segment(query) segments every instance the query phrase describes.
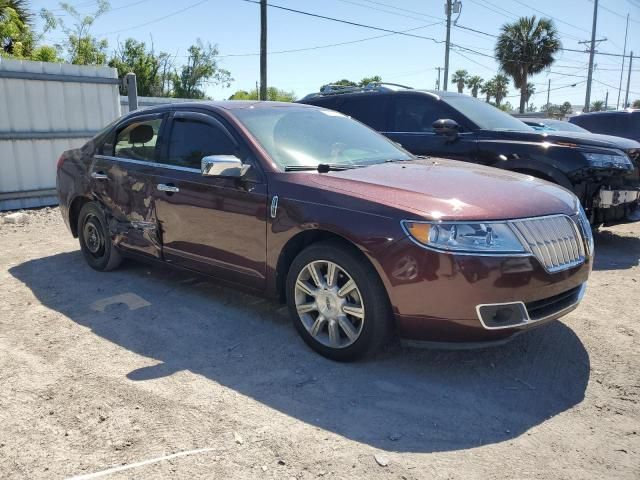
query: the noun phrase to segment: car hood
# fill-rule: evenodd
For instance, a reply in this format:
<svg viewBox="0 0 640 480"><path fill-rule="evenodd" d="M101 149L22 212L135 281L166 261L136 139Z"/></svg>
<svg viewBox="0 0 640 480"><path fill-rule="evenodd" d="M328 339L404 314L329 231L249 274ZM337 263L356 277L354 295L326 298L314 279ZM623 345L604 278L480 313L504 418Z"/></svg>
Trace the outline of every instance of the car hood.
<svg viewBox="0 0 640 480"><path fill-rule="evenodd" d="M433 220L496 220L529 217L563 213L575 214L577 199L571 192L548 182L529 176L463 162L431 158L381 164L360 168L322 174L311 174L313 183L327 189L397 208Z"/></svg>
<svg viewBox="0 0 640 480"><path fill-rule="evenodd" d="M546 142L562 144L568 144L586 147L614 148L623 150L640 149L640 144L636 141L626 138L613 136L579 132L557 131L483 131L484 134L496 138L503 140L515 140L533 142Z"/></svg>

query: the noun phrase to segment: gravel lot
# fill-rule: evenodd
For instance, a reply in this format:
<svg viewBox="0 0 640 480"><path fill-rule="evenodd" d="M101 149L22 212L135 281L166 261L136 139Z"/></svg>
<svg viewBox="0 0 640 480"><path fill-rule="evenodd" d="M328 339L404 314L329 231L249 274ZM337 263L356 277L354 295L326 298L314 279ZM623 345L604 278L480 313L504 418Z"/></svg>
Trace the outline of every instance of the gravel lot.
<svg viewBox="0 0 640 480"><path fill-rule="evenodd" d="M112 273L97 273L84 264L77 243L64 227L58 209L31 210L25 225L0 224L0 478L62 478L95 473L119 466L132 467L109 474L107 478L389 478L393 479L590 478L640 479L640 223L605 229L596 236L596 265L585 300L579 309L563 319L494 349L459 352L407 350L395 345L368 362L335 364L311 352L296 335L282 306L219 285L202 277L132 262ZM190 454L157 460L180 452Z"/></svg>

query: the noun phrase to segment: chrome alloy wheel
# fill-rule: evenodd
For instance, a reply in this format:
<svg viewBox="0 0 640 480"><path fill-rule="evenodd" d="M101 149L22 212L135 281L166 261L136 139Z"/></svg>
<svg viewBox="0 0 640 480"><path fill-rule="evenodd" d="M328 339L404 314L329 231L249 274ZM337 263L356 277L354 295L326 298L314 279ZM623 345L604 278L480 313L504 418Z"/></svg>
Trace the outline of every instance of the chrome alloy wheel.
<svg viewBox="0 0 640 480"><path fill-rule="evenodd" d="M330 261L318 260L307 264L300 272L295 283L295 301L297 312L305 328L314 339L326 346L332 348L344 348L350 346L359 338L362 331L365 319L365 309L361 293L352 277L340 266Z"/></svg>

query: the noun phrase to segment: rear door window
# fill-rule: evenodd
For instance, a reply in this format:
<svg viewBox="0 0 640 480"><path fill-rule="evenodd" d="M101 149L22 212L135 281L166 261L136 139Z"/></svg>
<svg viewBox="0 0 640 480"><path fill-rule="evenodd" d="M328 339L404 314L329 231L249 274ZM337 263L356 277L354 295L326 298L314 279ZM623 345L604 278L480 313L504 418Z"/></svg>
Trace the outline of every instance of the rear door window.
<svg viewBox="0 0 640 480"><path fill-rule="evenodd" d="M160 118L134 122L127 125L117 133L113 147L113 154L115 157L152 162L158 159L156 148L159 134L163 120ZM104 148L111 148L106 143Z"/></svg>
<svg viewBox="0 0 640 480"><path fill-rule="evenodd" d="M167 163L178 166L196 169L200 170L202 157L212 155L236 155L236 147L225 131L213 125L189 119L174 119L171 131Z"/></svg>
<svg viewBox="0 0 640 480"><path fill-rule="evenodd" d="M393 132L433 132L432 124L437 120L443 118L449 118L452 116L446 114L438 103L433 99L425 95L415 95L407 96L397 95L394 99Z"/></svg>
<svg viewBox="0 0 640 480"><path fill-rule="evenodd" d="M333 108L365 124L378 131L387 131L388 127L387 117L388 118L389 95L378 95L369 93L365 93L360 96L356 95L336 99L334 106L328 108Z"/></svg>

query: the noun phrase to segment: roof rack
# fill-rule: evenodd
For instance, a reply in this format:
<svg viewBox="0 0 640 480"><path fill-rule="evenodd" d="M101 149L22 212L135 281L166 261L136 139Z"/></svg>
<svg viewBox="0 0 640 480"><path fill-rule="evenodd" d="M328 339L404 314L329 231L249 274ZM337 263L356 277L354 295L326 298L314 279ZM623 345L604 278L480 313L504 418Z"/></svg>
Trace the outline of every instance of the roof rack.
<svg viewBox="0 0 640 480"><path fill-rule="evenodd" d="M319 92L312 93L304 97L304 99L308 99L320 96L338 95L343 94L361 92L382 91L395 90L396 88L407 89L414 89L411 87L395 83L383 82L371 82L364 86L352 86L336 84L331 84L323 86ZM389 87L397 87L395 88L387 88Z"/></svg>

